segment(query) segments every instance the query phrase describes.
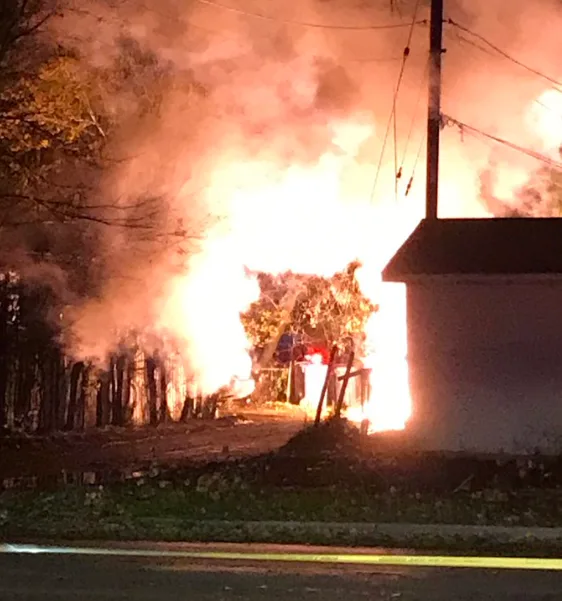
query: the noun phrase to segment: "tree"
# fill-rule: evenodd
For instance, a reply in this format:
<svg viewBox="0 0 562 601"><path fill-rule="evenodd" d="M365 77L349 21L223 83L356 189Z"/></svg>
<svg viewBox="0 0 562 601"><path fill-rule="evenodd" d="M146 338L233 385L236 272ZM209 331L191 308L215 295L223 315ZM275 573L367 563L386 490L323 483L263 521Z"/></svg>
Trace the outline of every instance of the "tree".
<svg viewBox="0 0 562 601"><path fill-rule="evenodd" d="M63 221L87 215L89 210L84 199L84 188L62 174L74 173L82 164L95 162L105 141L105 135L100 124L101 118L90 101L88 74L74 54L51 40L45 31L48 21L57 14L57 0L0 0L0 227L4 229L54 221Z"/></svg>
<svg viewBox="0 0 562 601"><path fill-rule="evenodd" d="M49 176L60 167L65 159L90 161L98 156L104 140L104 134L97 117L92 110L85 87L80 78L79 66L73 58L65 56L56 56L39 66L35 72L12 75L0 91L0 172L2 197L25 205L31 202L39 209L61 217L70 214L75 202L66 207L55 199L47 197L42 203L37 197L37 192L44 191L49 181ZM58 196L62 191L57 188Z"/></svg>
<svg viewBox="0 0 562 601"><path fill-rule="evenodd" d="M251 305L249 309L241 316L243 324L250 340L255 347L262 348L276 336L283 321L281 300L286 298L288 286L302 286L291 311L286 330L329 345L337 344L344 347L351 339L360 350L364 328L369 317L378 308L363 295L355 277L356 263L352 263L345 271L339 272L330 278L315 276L296 276L290 273L286 273L279 276L260 275L259 280L261 291L260 299Z"/></svg>
<svg viewBox="0 0 562 601"><path fill-rule="evenodd" d="M11 56L30 41L56 13L56 0L0 0L0 66L4 69Z"/></svg>

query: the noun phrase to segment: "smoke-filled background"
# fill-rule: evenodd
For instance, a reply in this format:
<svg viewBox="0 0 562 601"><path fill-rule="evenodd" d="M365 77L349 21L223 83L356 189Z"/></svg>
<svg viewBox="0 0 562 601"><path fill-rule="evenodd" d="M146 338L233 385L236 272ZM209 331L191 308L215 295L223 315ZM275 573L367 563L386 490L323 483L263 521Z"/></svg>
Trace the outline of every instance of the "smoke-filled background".
<svg viewBox="0 0 562 601"><path fill-rule="evenodd" d="M309 0L289 4L280 0L103 1L65 4L49 28L50 38L75 50L85 71L117 73L127 85L119 85L110 77L96 87L96 100L113 121L107 168L88 177L89 197L99 205L134 209L151 227L98 227L88 248L90 284L79 296L70 298L63 319L73 355L103 359L127 330L169 335L181 349L194 384L206 393L228 383L231 377L249 373L248 343L239 316L260 294L254 273L294 272L329 276L357 258L363 265L358 275L363 291L382 305L373 328L373 345L405 353L405 304L402 288L380 285L380 270L423 215L425 187L425 145L429 7L426 1ZM562 9L559 2L447 1L444 43L442 113L469 127L447 120L442 134L439 215L456 217L506 215L519 211L533 216L558 214L551 181L562 137L562 96L557 89Z"/></svg>

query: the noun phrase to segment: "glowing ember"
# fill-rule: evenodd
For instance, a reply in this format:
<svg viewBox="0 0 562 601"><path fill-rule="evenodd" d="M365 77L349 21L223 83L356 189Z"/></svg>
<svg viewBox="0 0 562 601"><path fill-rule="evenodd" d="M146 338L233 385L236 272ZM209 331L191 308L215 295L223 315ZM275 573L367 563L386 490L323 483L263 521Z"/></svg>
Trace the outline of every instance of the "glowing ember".
<svg viewBox="0 0 562 601"><path fill-rule="evenodd" d="M317 353L313 355L307 355L305 358L309 363L310 364L314 366L322 365L323 363L323 359L322 354L318 353Z"/></svg>

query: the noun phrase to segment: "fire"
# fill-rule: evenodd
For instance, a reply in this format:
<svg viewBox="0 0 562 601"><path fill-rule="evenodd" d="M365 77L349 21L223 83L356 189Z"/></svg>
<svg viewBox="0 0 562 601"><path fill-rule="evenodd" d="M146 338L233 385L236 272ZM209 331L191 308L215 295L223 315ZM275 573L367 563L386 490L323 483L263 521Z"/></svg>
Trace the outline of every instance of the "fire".
<svg viewBox="0 0 562 601"><path fill-rule="evenodd" d="M532 130L535 131L539 139L539 144L544 152L551 158L557 162L560 158L560 148L562 141L562 92L557 89L549 89L540 95L532 106L528 114L529 125Z"/></svg>
<svg viewBox="0 0 562 601"><path fill-rule="evenodd" d="M363 293L381 308L366 327L367 351L362 363L371 369L372 397L360 413L347 413L353 420L371 419L373 429L404 428L413 409L408 380L405 289L381 283L381 270L424 215L425 105L416 101L425 81L426 47L415 34L399 91L396 87L399 65L379 58L401 56L408 38L406 28L361 32L289 25L297 13L278 1L265 20L200 3L189 3L185 10L159 2L156 10L130 8L129 3L94 3L89 17L72 12L52 26L81 41L78 54L100 65L113 64L127 36L162 60L162 99L150 119L130 91L115 95L108 110L123 126L115 140L123 140L128 160L120 163L102 190L120 200L162 196L169 219L157 240L168 239L170 223L180 222L198 238L179 274L174 250L155 260L151 245L142 261L132 260L126 236L107 234L100 264L117 248L127 252L110 262L103 300L81 305L72 336L81 341L75 355L105 357L119 340L114 333L126 323L131 329L167 332L178 342L191 394L206 394L235 385L251 390L251 349L239 317L261 293L253 274L291 272L329 277L357 259L363 267L356 273ZM562 95L558 89L538 90L546 78L520 72L502 60L485 59L473 49L446 38L443 111L477 128L558 161L562 132ZM441 217L490 217L488 196L516 209L521 202L518 193L542 165L534 158L492 141L447 127L442 132L439 213ZM560 17L558 10L540 3L527 15L522 2L499 21L494 17L502 2L491 3L490 22L480 10L473 28L523 65L539 65L553 82L559 79L556 55ZM298 3L298 10L315 16L302 21L355 24L389 22L388 9L365 9L362 3L305 3ZM120 274L128 269L144 275L146 287L124 288ZM385 154L381 152L395 90L397 110ZM523 22L529 27L528 43L513 33ZM482 174L491 172L491 192L483 194ZM313 364L319 382L325 366ZM404 189L413 175L413 186L407 197ZM397 167L404 171L395 190ZM138 77L153 78L152 67Z"/></svg>
<svg viewBox="0 0 562 601"><path fill-rule="evenodd" d="M257 151L239 138L225 136L224 144L216 147L206 166L210 175L204 192L204 203L215 220L208 229L200 252L190 259L185 274L177 278L170 290L160 326L174 330L185 342L184 354L197 392L211 393L235 380L248 382L251 374L250 346L238 317L260 294L254 273L280 274L288 271L329 277L357 259L362 266L356 273L362 292L380 308L365 328L367 354L359 359L370 372L371 396L362 408L348 408L347 418L359 422L369 420L372 431L404 429L413 411L409 382L406 325L406 298L404 286L381 283L381 270L421 219L424 197L419 185L407 196L394 197L394 170L385 162L378 191L371 201L375 169L372 154L364 150L378 136L375 120L362 112L332 119L327 126L331 137L317 157L289 158L274 145ZM440 215L489 217L484 205L478 203L470 172L462 167L462 153L457 145L456 150L443 157L442 195L457 202L455 207L442 203ZM315 411L327 368L313 357L307 369L307 393L303 404L309 413ZM513 169L503 169L507 189L527 180L532 171L529 166L514 165ZM532 126L544 142L552 130L550 122L546 126L542 112ZM553 102L549 93L540 102Z"/></svg>
<svg viewBox="0 0 562 601"><path fill-rule="evenodd" d="M378 312L373 314L367 325L366 331L367 339L367 355L362 362L370 371L371 398L358 415L356 410L352 415L347 414L351 421L369 421L371 431L399 430L404 428L412 412L412 400L409 385L409 378L407 354L406 305L405 287L400 284L379 284L377 298L380 307Z"/></svg>
<svg viewBox="0 0 562 601"><path fill-rule="evenodd" d="M368 354L363 360L371 368L373 396L364 408L375 429L402 428L411 412L411 401L407 383L404 288L381 283L380 271L419 219L413 204L369 201L374 173L371 164L358 161L362 145L375 134L375 128L362 113L344 120L335 120L331 127L332 137L330 146L317 160L306 163L282 164L277 159L246 156L242 148L237 148L234 159L231 147L215 159L210 182L205 192L206 202L217 216L216 225L208 231L202 250L190 260L186 276L178 278L170 292L161 325L171 327L186 340L185 351L199 393L211 393L235 378L248 379L251 372L250 350L238 316L259 296L259 288L251 273L263 272L277 274L287 271L329 277L356 259L363 265L358 276L363 293L382 308L366 329ZM307 375L307 393L305 403L311 411L316 407L327 368L312 358Z"/></svg>
<svg viewBox="0 0 562 601"><path fill-rule="evenodd" d="M305 367L305 395L301 402L301 406L305 412L309 417L314 417L316 413L318 404L324 384L327 372L327 365L324 364L322 355L318 353L311 356L307 356L308 363Z"/></svg>

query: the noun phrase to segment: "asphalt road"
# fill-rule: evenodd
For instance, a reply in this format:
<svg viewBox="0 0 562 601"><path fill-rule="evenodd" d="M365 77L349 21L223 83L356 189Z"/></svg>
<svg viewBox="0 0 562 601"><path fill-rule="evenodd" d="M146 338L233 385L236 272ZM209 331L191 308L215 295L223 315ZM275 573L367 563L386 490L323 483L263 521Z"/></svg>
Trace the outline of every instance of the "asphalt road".
<svg viewBox="0 0 562 601"><path fill-rule="evenodd" d="M562 597L562 575L558 572L499 570L420 568L410 567L336 566L310 564L189 559L185 558L110 557L85 555L0 554L0 600L5 601L113 601L117 600L140 601L268 601L272 600L349 601L369 599L395 601L559 601Z"/></svg>

